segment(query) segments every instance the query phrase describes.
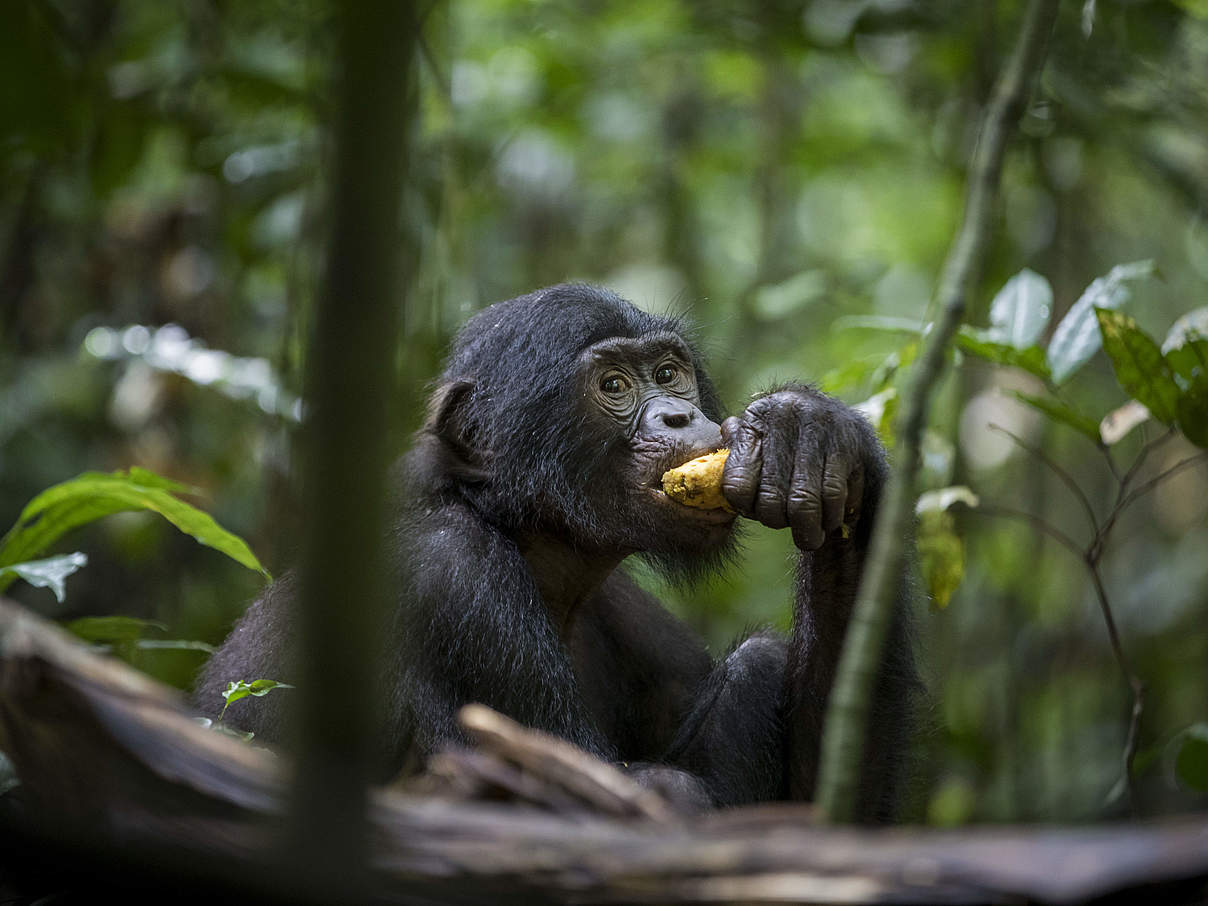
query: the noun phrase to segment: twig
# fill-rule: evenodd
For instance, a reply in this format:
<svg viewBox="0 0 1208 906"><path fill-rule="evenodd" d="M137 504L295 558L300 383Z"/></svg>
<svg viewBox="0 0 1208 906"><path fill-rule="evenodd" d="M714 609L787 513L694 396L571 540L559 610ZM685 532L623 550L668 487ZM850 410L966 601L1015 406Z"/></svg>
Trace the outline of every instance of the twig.
<svg viewBox="0 0 1208 906"><path fill-rule="evenodd" d="M964 315L966 300L980 271L990 233L1007 140L1023 110L1035 76L1042 67L1059 0L1030 0L1016 45L997 83L983 121L971 164L964 218L943 267L936 298L940 311L912 374L899 419L895 460L873 532L867 563L850 623L835 685L827 705L826 730L822 744L818 801L824 815L831 821L850 821L854 816L872 691L892 618L894 605L904 566L904 539L910 538L916 479L920 463L920 442L933 387L946 361L946 351Z"/></svg>
<svg viewBox="0 0 1208 906"><path fill-rule="evenodd" d="M1089 552L1084 559L1092 578L1097 598L1107 627L1110 643L1120 668L1132 691L1133 701L1123 756L1124 777L1128 792L1130 807L1135 815L1137 809L1134 772L1134 762L1139 739L1140 721L1143 713L1145 685L1134 672L1122 646L1111 608L1096 563L1092 561Z"/></svg>
<svg viewBox="0 0 1208 906"><path fill-rule="evenodd" d="M1134 672L1124 651L1109 600L1098 569L1097 544L1101 543L1098 533L1085 550L1073 539L1038 515L995 505L983 505L969 510L989 516L1001 516L1026 521L1036 528L1058 541L1080 560L1089 572L1106 626L1111 647L1121 671L1132 692L1133 699L1129 727L1122 759L1125 779L1131 810L1136 813L1136 797L1133 765L1139 740L1139 730L1144 704L1145 685ZM1112 518L1117 514L1113 509Z"/></svg>
<svg viewBox="0 0 1208 906"><path fill-rule="evenodd" d="M1032 526L1052 537L1068 549L1080 560L1086 560L1086 551L1072 538L1049 523L1039 515L1001 506L984 504L969 508L968 512L977 513L988 516L997 516L1025 521L1029 522Z"/></svg>
<svg viewBox="0 0 1208 906"><path fill-rule="evenodd" d="M1005 427L990 422L988 428L1003 433L1015 442L1019 446L1040 460L1063 481L1081 503L1091 523L1092 531L1098 534L1098 522L1091 504L1087 496L1069 473L1048 456L1037 446L1029 443Z"/></svg>
<svg viewBox="0 0 1208 906"><path fill-rule="evenodd" d="M1183 460L1139 487L1125 496L1122 489L1118 495L1116 504L1093 540L1088 553L1096 562L1102 555L1108 535L1118 520L1123 511L1162 482L1189 467L1208 459L1208 453L1201 453ZM1135 472L1135 463L1124 479L1129 480ZM1150 443L1155 446L1166 438L1160 438ZM1141 455L1147 452L1143 449Z"/></svg>

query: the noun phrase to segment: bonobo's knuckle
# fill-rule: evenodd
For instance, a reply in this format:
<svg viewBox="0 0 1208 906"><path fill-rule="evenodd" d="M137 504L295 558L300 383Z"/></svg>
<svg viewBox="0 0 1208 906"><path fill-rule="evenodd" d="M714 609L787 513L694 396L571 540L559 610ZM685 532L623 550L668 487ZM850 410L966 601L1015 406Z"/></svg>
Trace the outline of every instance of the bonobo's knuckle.
<svg viewBox="0 0 1208 906"><path fill-rule="evenodd" d="M794 489L789 496L789 506L794 513L807 517L818 513L821 508L821 501L819 495L813 490L808 488Z"/></svg>
<svg viewBox="0 0 1208 906"><path fill-rule="evenodd" d="M848 484L845 477L837 475L829 475L824 479L822 488L823 492L823 497L829 500L833 500L841 498L846 495Z"/></svg>

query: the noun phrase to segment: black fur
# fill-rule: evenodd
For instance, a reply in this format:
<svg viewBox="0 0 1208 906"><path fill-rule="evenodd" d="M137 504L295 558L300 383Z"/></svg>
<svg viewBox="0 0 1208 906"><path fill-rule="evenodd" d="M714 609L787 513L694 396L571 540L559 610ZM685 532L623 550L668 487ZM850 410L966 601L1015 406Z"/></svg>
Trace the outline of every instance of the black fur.
<svg viewBox="0 0 1208 906"><path fill-rule="evenodd" d="M824 710L885 474L884 454L868 424L852 410L804 385L789 385L763 397L719 429L721 406L696 350L678 321L645 314L606 290L562 284L491 306L470 320L457 337L430 405L428 421L398 469L401 491L393 533L398 593L382 677L388 700L382 730L383 774L420 769L424 757L443 744L464 741L454 715L465 702L482 702L526 724L558 735L606 759L625 763L638 778L688 803L715 805L812 796ZM714 665L700 640L616 567L628 554L642 554L677 576L709 569L732 548L730 526L689 515L648 490L663 470L720 443L722 430L733 447L724 491L742 513L772 525L790 525L801 550L791 639L758 633ZM638 351L662 336L685 351L695 386L673 393L642 385L642 407L667 403L667 416L639 416L629 428L602 413L585 350L611 338L627 338ZM252 606L205 669L197 690L199 708L214 715L229 679L289 679L291 579L286 576ZM891 812L914 678L909 637L909 595L904 588L893 639L879 683L863 789L863 817L884 820ZM285 700L281 693L236 703L226 719L269 740L282 738ZM845 488L853 492L843 521L857 523L849 538L835 521Z"/></svg>

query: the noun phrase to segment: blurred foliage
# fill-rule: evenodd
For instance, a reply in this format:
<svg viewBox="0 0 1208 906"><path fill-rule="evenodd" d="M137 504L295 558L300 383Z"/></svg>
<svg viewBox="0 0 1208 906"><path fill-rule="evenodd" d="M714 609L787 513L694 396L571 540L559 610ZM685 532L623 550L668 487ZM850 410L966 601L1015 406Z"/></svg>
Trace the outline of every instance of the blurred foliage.
<svg viewBox="0 0 1208 906"><path fill-rule="evenodd" d="M898 389L957 221L974 126L1023 4L935 0L832 0L753 2L464 0L432 6L424 25L417 162L403 203L422 252L409 270L410 373L431 377L456 326L486 303L567 278L605 283L645 308L689 312L731 409L777 379L804 376L870 413L888 434ZM287 564L302 519L288 481L303 348L323 231L329 29L324 5L310 0L17 0L0 35L0 302L0 525L12 525L35 494L83 471L144 467L204 491L206 507L276 572ZM1118 308L1109 287L1086 289L1121 262L1153 260L1161 279L1127 280L1129 318L1153 339L1208 297L1208 13L1201 2L1106 0L1065 6L1044 77L1007 160L996 240L927 436L925 490L968 484L983 501L1007 501L1084 540L1086 519L1059 480L992 423L1024 439L1077 477L1100 515L1112 508L1116 478L1161 431L1150 418L1113 445L1111 465L1097 446L1097 419L1129 402L1104 354L1067 377L1029 349L1053 349L1053 327L1080 304L1097 339L1095 308ZM1112 814L1129 704L1083 565L1028 524L990 519L944 508L947 556L960 541L964 571L947 607L920 615L933 709L918 743L915 813L935 822L1092 818ZM1102 563L1126 650L1150 690L1141 731L1141 801L1147 812L1201 806L1202 732L1185 729L1208 718L1208 561L1208 468L1185 468L1121 515ZM120 614L165 625L173 638L217 642L259 587L258 576L146 515L124 512L68 534L48 553L86 553L62 603L19 581L8 592L57 619ZM788 626L793 551L785 534L748 527L746 552L724 576L705 586L658 591L718 648L755 623ZM1195 340L1160 349L1192 425L1205 408ZM140 648L140 666L187 686L201 653ZM1144 481L1196 452L1182 434L1151 450L1137 481ZM1000 293L1044 301L1051 320L1010 319ZM871 318L908 331L867 330Z"/></svg>

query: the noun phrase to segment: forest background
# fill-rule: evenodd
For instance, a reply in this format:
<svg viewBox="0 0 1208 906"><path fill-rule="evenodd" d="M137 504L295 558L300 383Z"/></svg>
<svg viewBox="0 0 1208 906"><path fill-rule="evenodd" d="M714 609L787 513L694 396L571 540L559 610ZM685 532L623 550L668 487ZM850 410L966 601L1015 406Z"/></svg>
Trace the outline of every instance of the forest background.
<svg viewBox="0 0 1208 906"><path fill-rule="evenodd" d="M538 2L470 0L433 6L425 20L412 115L418 131L403 207L415 257L405 263L409 378L431 378L456 327L485 304L567 278L601 283L651 310L685 313L697 327L715 378L731 410L775 380L801 376L867 411L889 438L899 379L928 321L938 272L958 223L975 128L1022 12L1019 2ZM303 519L291 484L291 450L325 226L331 45L325 5L305 2L17 2L0 43L0 439L0 529L11 525L36 493L82 472L143 467L204 491L195 501L246 540L273 574L288 567ZM917 742L914 814L931 822L1097 819L1126 811L1120 764L1132 706L1087 568L1048 529L1088 545L1094 535L1065 478L1074 478L1101 522L1113 508L1121 474L1147 450L1133 488L1198 454L1185 428L1170 435L1151 418L1104 450L1084 429L1129 401L1107 356L1099 352L1067 378L988 361L970 332L939 388L925 442L924 488L967 487L979 499L923 526L923 580L933 597L919 619L930 712ZM1095 279L1133 263L1111 298L1160 344L1179 318L1208 304L1208 3L1155 1L1063 4L1044 73L1007 156L993 245L966 323L987 328L996 294L1026 268L1002 298L1020 308L1022 290L1048 312L1033 338L1043 346ZM1157 485L1121 513L1097 563L1131 667L1147 688L1135 760L1139 808L1148 813L1204 806L1208 757L1208 685L1208 467L1201 461ZM66 578L64 597L18 582L7 593L55 620L122 613L148 620L143 641L220 641L263 579L148 514L123 512L76 531L54 550L86 553L88 564ZM685 590L642 576L718 650L752 624L788 624L792 559L785 533L749 528L744 555L719 579ZM205 649L154 644L118 646L140 669L187 687ZM1064 417L1050 419L1015 393L1061 401ZM419 413L404 411L393 431L399 452ZM995 504L1034 515L1032 520L992 515Z"/></svg>

